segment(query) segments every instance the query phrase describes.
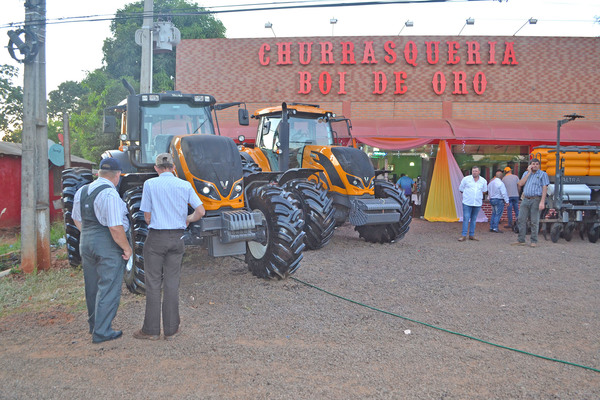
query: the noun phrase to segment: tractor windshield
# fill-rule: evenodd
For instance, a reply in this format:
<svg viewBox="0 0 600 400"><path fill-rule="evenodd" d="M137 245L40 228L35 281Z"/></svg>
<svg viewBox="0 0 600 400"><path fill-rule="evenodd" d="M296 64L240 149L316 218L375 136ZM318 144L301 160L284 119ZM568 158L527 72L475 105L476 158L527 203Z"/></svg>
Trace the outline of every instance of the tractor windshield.
<svg viewBox="0 0 600 400"><path fill-rule="evenodd" d="M295 115L288 119L290 127L290 141L289 145L290 149L294 149L302 147L306 145L333 145L333 138L331 128L328 118L321 116L309 115L305 116L301 115ZM281 120L281 116L273 116L271 117L265 117L257 139L259 147L272 150L276 150L277 144L279 140L279 127Z"/></svg>
<svg viewBox="0 0 600 400"><path fill-rule="evenodd" d="M142 163L154 163L155 158L158 154L169 151L169 145L174 135L204 134L214 134L214 129L210 113L210 108L206 106L198 107L194 107L186 103L161 103L154 106L145 106L141 107L142 126L141 127Z"/></svg>

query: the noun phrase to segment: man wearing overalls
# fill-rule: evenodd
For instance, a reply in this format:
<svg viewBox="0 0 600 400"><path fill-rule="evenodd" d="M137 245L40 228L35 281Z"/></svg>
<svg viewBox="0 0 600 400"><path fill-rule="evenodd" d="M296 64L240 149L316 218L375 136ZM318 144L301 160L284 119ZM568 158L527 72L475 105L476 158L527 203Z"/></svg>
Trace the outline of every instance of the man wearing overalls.
<svg viewBox="0 0 600 400"><path fill-rule="evenodd" d="M116 190L120 177L121 167L117 159L107 158L101 161L97 180L79 189L74 198L72 218L81 232L80 243L80 251L84 273L85 291L88 313L89 331L92 335L92 343L100 343L122 337L122 331L112 330L112 321L116 315L119 304L124 269L127 261L132 256L132 250L126 235L129 225L126 206Z"/></svg>

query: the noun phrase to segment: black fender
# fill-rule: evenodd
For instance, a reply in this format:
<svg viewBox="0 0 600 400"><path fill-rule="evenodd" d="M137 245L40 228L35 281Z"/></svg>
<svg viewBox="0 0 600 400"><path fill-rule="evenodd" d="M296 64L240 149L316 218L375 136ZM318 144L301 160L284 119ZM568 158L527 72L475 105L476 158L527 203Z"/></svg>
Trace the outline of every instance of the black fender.
<svg viewBox="0 0 600 400"><path fill-rule="evenodd" d="M308 179L309 177L322 171L321 169L313 168L297 168L293 169L290 169L281 174L277 181L281 185L282 185L291 180L296 179L303 178Z"/></svg>

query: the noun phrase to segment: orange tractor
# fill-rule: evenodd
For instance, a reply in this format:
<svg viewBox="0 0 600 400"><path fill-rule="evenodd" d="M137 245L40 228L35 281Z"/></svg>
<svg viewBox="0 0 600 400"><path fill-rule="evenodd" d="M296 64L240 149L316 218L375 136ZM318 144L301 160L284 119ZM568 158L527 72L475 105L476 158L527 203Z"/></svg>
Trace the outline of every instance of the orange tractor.
<svg viewBox="0 0 600 400"><path fill-rule="evenodd" d="M190 182L203 202L207 214L199 221L191 224L184 234L185 244L205 246L212 257L244 255L250 271L256 276L264 278L286 278L299 267L304 247L303 219L286 191L270 182L271 174L256 174L244 179L238 150L233 140L219 135L212 116L216 111L239 103L217 104L212 96L200 94L184 94L177 92L154 94L136 94L131 86L124 82L130 93L125 104L110 108L122 114L119 149L107 151L101 156L119 159L123 169L118 191L128 208L130 223L129 233L133 252L125 271L125 282L129 290L135 293L145 293L145 283L143 249L148 230L140 205L144 181L157 175L152 167L157 154L169 151L173 156L177 176ZM80 168L74 168L63 171L63 197L69 262L77 266L81 261L79 251L79 233L71 217L74 195L79 188L93 179L92 171ZM105 133L116 133L116 116L106 115L104 125ZM240 124L248 124L248 115L245 109L240 109Z"/></svg>
<svg viewBox="0 0 600 400"><path fill-rule="evenodd" d="M334 113L309 104L284 104L257 110L252 117L258 119L258 130L255 143L252 147L244 142L244 137L237 138L242 142L241 150L242 162L247 173L254 171L276 171L283 174L293 171L309 170L314 172L307 178L326 191L333 204L333 217L337 226L349 221L366 241L384 243L401 239L408 231L412 219L409 199L392 183L382 180L376 180L374 167L366 154L357 148L351 136L351 122L344 118L336 119Z"/></svg>

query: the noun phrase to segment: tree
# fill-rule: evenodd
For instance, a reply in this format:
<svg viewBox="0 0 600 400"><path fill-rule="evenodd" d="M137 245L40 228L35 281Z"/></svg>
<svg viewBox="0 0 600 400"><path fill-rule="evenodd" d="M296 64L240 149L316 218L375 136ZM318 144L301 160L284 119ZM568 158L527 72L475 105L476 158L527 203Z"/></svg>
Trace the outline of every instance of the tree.
<svg viewBox="0 0 600 400"><path fill-rule="evenodd" d="M102 118L106 107L117 104L129 94L120 81L112 78L102 69L98 69L88 74L81 84L85 92L80 102L81 111L71 114L70 124L71 140L72 147L71 152L92 161L99 161L103 152L109 149L115 148L118 141L118 134L103 134Z"/></svg>
<svg viewBox="0 0 600 400"><path fill-rule="evenodd" d="M141 56L141 47L134 42L135 31L142 26L143 0L126 5L123 9L117 11L115 20L111 24L112 38L107 38L103 44L104 61L108 75L115 79L119 79L124 76L132 76L138 83L140 78ZM180 31L182 39L213 38L225 38L225 26L210 14L197 14L198 13L206 10L187 0L155 0L154 7L154 13L160 18L161 14L166 15ZM166 53L155 54L153 58L153 91L158 92L168 90L173 90L175 73L175 51ZM188 16L168 16L175 13L179 14L196 13Z"/></svg>
<svg viewBox="0 0 600 400"><path fill-rule="evenodd" d="M62 115L66 112L71 114L79 111L81 107L81 100L88 91L88 89L79 82L71 81L67 81L60 84L57 89L52 91L49 94L48 109L48 117L54 119L62 118Z"/></svg>
<svg viewBox="0 0 600 400"><path fill-rule="evenodd" d="M0 135L3 141L16 142L21 142L22 125L23 117L23 92L22 87L14 85L13 80L18 77L18 68L6 64L0 66Z"/></svg>

